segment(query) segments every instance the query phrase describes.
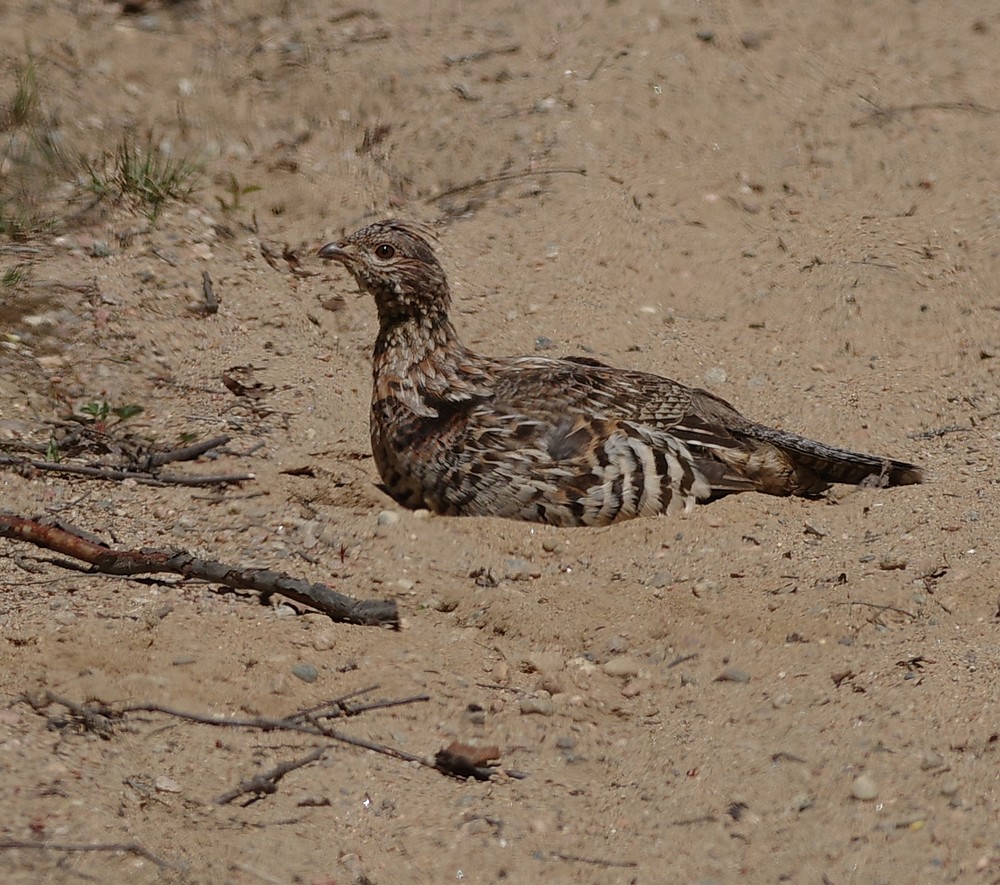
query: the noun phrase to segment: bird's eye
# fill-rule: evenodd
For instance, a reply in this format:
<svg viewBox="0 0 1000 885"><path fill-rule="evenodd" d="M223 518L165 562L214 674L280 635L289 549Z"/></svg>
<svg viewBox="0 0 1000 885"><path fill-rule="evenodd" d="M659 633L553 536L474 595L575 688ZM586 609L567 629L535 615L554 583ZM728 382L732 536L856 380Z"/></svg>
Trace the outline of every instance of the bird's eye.
<svg viewBox="0 0 1000 885"><path fill-rule="evenodd" d="M382 260L390 260L395 254L395 249L391 244L385 243L381 243L374 250L376 257Z"/></svg>

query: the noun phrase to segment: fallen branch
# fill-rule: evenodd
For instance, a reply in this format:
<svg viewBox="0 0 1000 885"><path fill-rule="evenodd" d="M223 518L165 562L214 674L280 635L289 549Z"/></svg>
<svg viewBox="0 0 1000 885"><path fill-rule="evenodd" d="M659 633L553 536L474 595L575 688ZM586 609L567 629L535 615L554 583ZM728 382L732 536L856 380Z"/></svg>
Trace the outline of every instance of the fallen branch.
<svg viewBox="0 0 1000 885"><path fill-rule="evenodd" d="M399 629L399 617L396 602L391 600L358 600L335 591L326 584L309 582L267 569L241 569L217 561L200 559L185 551L149 549L135 550L115 550L101 543L37 521L10 514L0 514L0 536L33 544L90 564L96 572L118 576L132 576L141 574L174 573L188 579L199 579L231 588L253 590L266 597L276 593L322 612L335 621L364 625L384 625Z"/></svg>
<svg viewBox="0 0 1000 885"><path fill-rule="evenodd" d="M252 717L241 719L185 711L157 703L143 703L127 704L115 709L101 702L83 704L46 692L39 701L26 696L24 700L37 711L51 702L66 707L84 727L92 727L103 737L108 738L116 722L122 721L127 714L139 712L159 713L199 724L225 728L246 728L264 731L285 731L316 736L436 770L453 777L486 780L495 774L502 773L511 778L522 779L529 776L523 772L480 764L499 755L499 748L491 747L478 751L465 745L454 744L440 751L431 759L371 740L346 734L308 719L309 710L298 711L285 718ZM332 745L326 744L294 763L283 763L271 772L258 776L260 789L249 785L258 784L256 777L241 782L240 786L216 799L217 804L232 794L228 802L248 792L268 793L267 779L272 778L272 783L289 771L318 759ZM429 701L429 695L420 695L395 701L383 702L382 707Z"/></svg>
<svg viewBox="0 0 1000 885"><path fill-rule="evenodd" d="M67 843L43 842L13 839L0 839L0 849L47 849L64 852L106 852L129 853L139 856L153 863L160 869L167 869L175 867L135 842L127 843Z"/></svg>
<svg viewBox="0 0 1000 885"><path fill-rule="evenodd" d="M0 465L13 466L19 469L55 472L113 481L132 479L139 483L158 486L167 485L196 486L238 483L256 479L255 475L250 473L242 474L203 476L158 473L112 468L87 466L37 460L30 460L8 455L0 455Z"/></svg>

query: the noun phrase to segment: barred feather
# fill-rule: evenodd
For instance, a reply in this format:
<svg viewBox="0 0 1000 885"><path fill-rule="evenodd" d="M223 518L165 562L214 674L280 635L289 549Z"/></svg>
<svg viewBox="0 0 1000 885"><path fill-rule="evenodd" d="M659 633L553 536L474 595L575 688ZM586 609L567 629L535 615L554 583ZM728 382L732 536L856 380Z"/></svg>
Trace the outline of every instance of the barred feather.
<svg viewBox="0 0 1000 885"><path fill-rule="evenodd" d="M371 437L375 462L387 491L403 505L450 515L498 516L561 525L604 525L633 517L689 511L695 503L731 493L753 490L779 495L817 495L833 482L899 485L922 482L923 470L907 463L841 449L752 422L721 398L656 375L617 369L586 358L553 359L530 356L490 359L464 347L449 319L450 293L445 275L422 229L399 221L377 222L321 249L319 256L341 262L376 302L381 327L374 347Z"/></svg>

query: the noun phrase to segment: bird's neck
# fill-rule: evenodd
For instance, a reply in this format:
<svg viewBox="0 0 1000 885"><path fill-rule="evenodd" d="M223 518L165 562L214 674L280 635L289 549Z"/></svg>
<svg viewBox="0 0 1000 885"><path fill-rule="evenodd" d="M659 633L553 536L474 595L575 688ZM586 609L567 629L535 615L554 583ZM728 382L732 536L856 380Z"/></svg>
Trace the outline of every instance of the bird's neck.
<svg viewBox="0 0 1000 885"><path fill-rule="evenodd" d="M482 359L463 345L446 315L431 318L425 315L382 324L376 343L373 364L373 402L388 398L400 401L415 414L430 417L438 416L440 403L469 401L485 394L484 378L480 364Z"/></svg>
<svg viewBox="0 0 1000 885"><path fill-rule="evenodd" d="M405 364L416 364L430 357L439 360L446 360L453 355L460 355L465 349L446 314L434 315L423 314L419 316L406 316L381 319L380 328L375 345L374 353L376 365L381 361L388 361L400 367Z"/></svg>

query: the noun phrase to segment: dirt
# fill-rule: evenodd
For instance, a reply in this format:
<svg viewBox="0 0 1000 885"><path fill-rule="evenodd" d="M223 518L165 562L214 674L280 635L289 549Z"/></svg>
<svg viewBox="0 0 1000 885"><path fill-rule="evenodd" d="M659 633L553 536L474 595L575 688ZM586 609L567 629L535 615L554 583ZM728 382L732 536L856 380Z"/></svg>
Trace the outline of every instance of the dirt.
<svg viewBox="0 0 1000 885"><path fill-rule="evenodd" d="M168 575L128 580L67 569L60 558L19 541L0 542L0 878L7 882L407 883L412 882L1000 882L1000 582L997 567L1000 316L1000 14L993 3L507 2L215 3L34 3L12 0L0 6L5 102L32 58L40 97L35 124L84 157L112 156L123 135L199 168L196 191L152 210L127 194L90 199L72 176L48 182L41 202L60 223L0 240L0 269L21 268L3 289L0 365L0 455L41 459L65 438L68 416L99 418L107 454L61 453L65 463L116 463L135 441L165 449L226 433L228 445L174 473L253 473L239 486L153 486L2 467L0 508L77 527L118 548L172 547L243 568L269 568L358 597L397 600L402 630L345 625L291 605ZM929 482L899 489L837 488L820 500L733 496L676 519L644 519L603 529L556 529L489 519L446 519L403 511L378 488L366 428L375 309L342 271L315 258L317 247L371 219L390 215L431 223L455 293L455 323L469 345L486 352L588 355L711 388L753 417L812 437L926 465ZM54 701L159 705L217 718L282 717L360 691L350 704L409 700L331 722L341 733L427 760L454 741L500 748L500 772L487 781L453 778L420 763L305 734L197 724L167 714L132 712L103 731ZM330 743L322 759L286 774L271 791L215 803L245 780ZM0 170L4 192L41 186L37 174L9 157ZM205 270L221 306L203 311ZM144 411L123 421L112 410L135 403Z"/></svg>

